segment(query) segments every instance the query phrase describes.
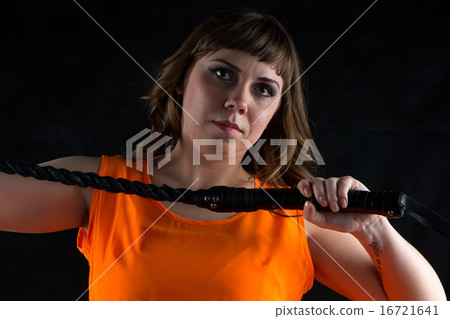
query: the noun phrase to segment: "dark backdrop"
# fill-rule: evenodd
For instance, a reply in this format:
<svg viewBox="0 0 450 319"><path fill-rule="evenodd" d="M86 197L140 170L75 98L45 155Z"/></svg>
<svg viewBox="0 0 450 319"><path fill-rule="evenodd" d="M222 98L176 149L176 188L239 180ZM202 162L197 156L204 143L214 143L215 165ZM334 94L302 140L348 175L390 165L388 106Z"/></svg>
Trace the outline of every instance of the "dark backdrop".
<svg viewBox="0 0 450 319"><path fill-rule="evenodd" d="M379 1L303 76L316 143L326 163L324 170L326 176L354 175L373 190L395 189L408 193L450 220L448 205L450 148L449 109L447 93L449 84L449 26L442 6L437 2L410 1L401 3ZM126 140L148 125L142 104L137 101L154 83L72 0L59 1L18 2L3 4L1 24L0 119L0 157L37 163L69 155L112 155L120 151ZM305 70L371 5L373 1L228 1L224 4L207 1L159 2L116 1L107 5L80 0L81 5L154 77L161 61L175 50L194 27L211 15L214 10L240 6L260 9L277 17L285 24L295 40ZM76 229L50 234L35 235L0 232L0 300L74 300L86 289L88 280L88 264L76 248ZM430 261L450 294L449 248L450 241L408 218L392 222L397 230ZM317 284L304 299L313 300L340 300L340 296Z"/></svg>

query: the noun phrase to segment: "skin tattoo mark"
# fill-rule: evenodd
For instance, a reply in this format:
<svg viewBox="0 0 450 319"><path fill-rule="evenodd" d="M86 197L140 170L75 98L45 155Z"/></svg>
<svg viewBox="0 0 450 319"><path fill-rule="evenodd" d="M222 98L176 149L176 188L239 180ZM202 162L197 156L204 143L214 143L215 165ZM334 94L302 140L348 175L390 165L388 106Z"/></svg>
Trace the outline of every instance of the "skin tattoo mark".
<svg viewBox="0 0 450 319"><path fill-rule="evenodd" d="M377 258L376 259L376 268L378 269L380 277L382 277L382 273L381 261L380 256L382 252L381 248L378 246L377 242L373 242L367 246L372 247L374 253Z"/></svg>

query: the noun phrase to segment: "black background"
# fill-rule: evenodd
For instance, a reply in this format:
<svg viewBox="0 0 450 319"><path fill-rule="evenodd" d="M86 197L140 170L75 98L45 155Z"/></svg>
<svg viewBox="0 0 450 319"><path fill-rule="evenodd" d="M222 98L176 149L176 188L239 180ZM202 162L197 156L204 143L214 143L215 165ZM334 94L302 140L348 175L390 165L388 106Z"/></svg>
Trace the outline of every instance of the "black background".
<svg viewBox="0 0 450 319"><path fill-rule="evenodd" d="M329 176L351 175L362 181L372 190L402 190L449 219L450 135L448 95L449 79L450 27L441 2L403 1L379 1L313 65L316 60L374 1L303 1L240 1L212 2L208 1L160 2L145 1L79 2L136 60L150 75L155 76L163 59L175 51L189 33L216 10L237 7L255 8L276 16L287 28L295 40L304 70L312 65L303 77L316 144L325 160L324 175ZM142 104L138 100L153 84L149 76L108 37L74 1L17 2L4 4L1 12L0 125L0 157L38 163L65 156L76 155L100 156L117 154L124 146L125 141L148 125ZM88 282L88 264L76 247L76 229L56 233L35 235L0 232L0 300L75 300L84 292ZM392 222L395 228L426 257L440 276L448 295L450 291L450 240L422 226L410 218ZM338 295L317 284L304 300L345 300Z"/></svg>

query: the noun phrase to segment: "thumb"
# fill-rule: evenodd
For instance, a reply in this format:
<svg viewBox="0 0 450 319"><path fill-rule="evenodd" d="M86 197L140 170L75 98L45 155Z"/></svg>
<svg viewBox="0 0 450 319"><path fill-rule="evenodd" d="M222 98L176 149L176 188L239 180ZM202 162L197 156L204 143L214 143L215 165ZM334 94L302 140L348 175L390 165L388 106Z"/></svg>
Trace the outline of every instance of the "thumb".
<svg viewBox="0 0 450 319"><path fill-rule="evenodd" d="M312 223L317 225L321 227L324 222L324 217L322 213L318 212L317 211L315 207L310 201L306 201L304 205L303 215L305 219Z"/></svg>

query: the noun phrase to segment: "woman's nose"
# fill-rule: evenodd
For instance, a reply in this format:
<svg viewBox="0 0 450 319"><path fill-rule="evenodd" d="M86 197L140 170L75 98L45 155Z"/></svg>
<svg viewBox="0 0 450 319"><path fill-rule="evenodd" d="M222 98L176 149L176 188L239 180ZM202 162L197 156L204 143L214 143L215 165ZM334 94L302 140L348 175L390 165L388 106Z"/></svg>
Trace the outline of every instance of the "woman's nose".
<svg viewBox="0 0 450 319"><path fill-rule="evenodd" d="M237 88L236 88L229 93L229 97L225 100L224 105L225 108L237 112L242 115L246 114L248 111L250 95L250 93L246 91L246 90L245 86Z"/></svg>

